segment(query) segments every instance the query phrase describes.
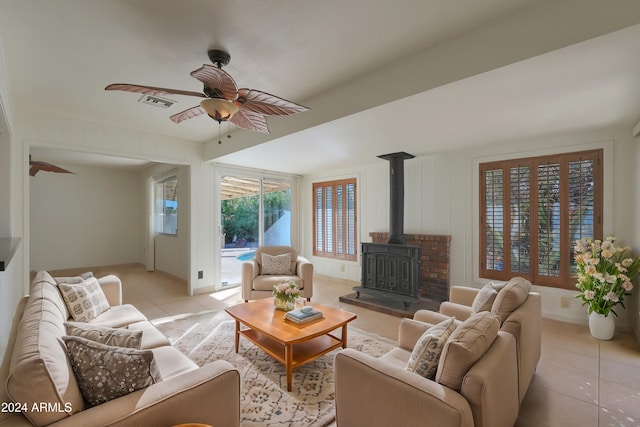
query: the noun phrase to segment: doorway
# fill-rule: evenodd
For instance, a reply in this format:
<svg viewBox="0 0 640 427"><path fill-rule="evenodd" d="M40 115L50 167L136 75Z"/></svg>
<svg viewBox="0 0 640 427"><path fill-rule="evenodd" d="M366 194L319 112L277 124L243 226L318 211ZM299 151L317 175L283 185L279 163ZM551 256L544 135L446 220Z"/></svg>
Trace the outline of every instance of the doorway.
<svg viewBox="0 0 640 427"><path fill-rule="evenodd" d="M221 283L223 287L238 286L241 282L242 263L253 259L256 248L263 245L292 245L291 237L292 221L291 209L292 185L290 180L261 177L253 177L236 174L223 174L220 178L220 211L221 224L220 228L221 254Z"/></svg>

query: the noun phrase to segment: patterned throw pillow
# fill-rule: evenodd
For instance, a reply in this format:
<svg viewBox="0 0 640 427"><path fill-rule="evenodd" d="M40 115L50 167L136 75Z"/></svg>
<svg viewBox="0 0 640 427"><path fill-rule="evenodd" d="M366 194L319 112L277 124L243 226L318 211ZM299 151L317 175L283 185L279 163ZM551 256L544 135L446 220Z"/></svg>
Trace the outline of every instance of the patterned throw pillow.
<svg viewBox="0 0 640 427"><path fill-rule="evenodd" d="M153 352L149 350L138 350L104 345L81 337L64 336L62 338L67 348L71 365L84 398L92 407L149 386L162 380L154 358Z"/></svg>
<svg viewBox="0 0 640 427"><path fill-rule="evenodd" d="M78 276L60 277L54 277L56 284L64 283L71 284L79 284L85 282L83 281L94 276L92 272L87 272Z"/></svg>
<svg viewBox="0 0 640 427"><path fill-rule="evenodd" d="M455 318L452 317L428 329L418 340L412 352L409 360L405 369L410 372L414 372L426 378L430 379L434 378L437 370L440 356L445 343L453 331L456 329Z"/></svg>
<svg viewBox="0 0 640 427"><path fill-rule="evenodd" d="M268 275L280 275L291 274L290 268L291 262L291 254L289 253L279 255L275 256L264 253L262 253L262 270L261 274Z"/></svg>
<svg viewBox="0 0 640 427"><path fill-rule="evenodd" d="M111 346L122 347L137 349L141 348L143 330L133 330L121 328L114 328L78 322L65 322L66 335L85 338L95 342Z"/></svg>
<svg viewBox="0 0 640 427"><path fill-rule="evenodd" d="M90 277L80 284L59 283L58 287L68 308L70 314L75 321L80 322L88 322L110 308L110 306L103 291L95 277Z"/></svg>
<svg viewBox="0 0 640 427"><path fill-rule="evenodd" d="M472 304L472 313L475 313L483 311L490 311L498 293L491 283L486 283L480 290L476 295Z"/></svg>

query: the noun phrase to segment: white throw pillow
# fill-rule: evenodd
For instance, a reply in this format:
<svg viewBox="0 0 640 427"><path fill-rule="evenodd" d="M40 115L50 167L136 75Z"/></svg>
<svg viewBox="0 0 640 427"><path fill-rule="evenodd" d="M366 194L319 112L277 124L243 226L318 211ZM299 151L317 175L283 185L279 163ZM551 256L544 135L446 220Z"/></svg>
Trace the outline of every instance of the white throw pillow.
<svg viewBox="0 0 640 427"><path fill-rule="evenodd" d="M89 277L80 284L74 284L62 283L58 284L58 288L63 297L72 318L77 322L87 322L93 319L110 308L108 301L98 281L95 277Z"/></svg>
<svg viewBox="0 0 640 427"><path fill-rule="evenodd" d="M452 317L430 328L418 339L405 369L410 372L414 372L426 378L431 379L435 377L437 370L441 353L446 342L452 332L456 329L455 318Z"/></svg>
<svg viewBox="0 0 640 427"><path fill-rule="evenodd" d="M491 283L486 283L480 290L476 295L472 304L472 313L475 313L483 311L490 311L498 293Z"/></svg>
<svg viewBox="0 0 640 427"><path fill-rule="evenodd" d="M291 274L290 266L291 264L291 254L289 253L279 255L275 256L264 253L262 253L262 269L261 274L268 275L284 275Z"/></svg>

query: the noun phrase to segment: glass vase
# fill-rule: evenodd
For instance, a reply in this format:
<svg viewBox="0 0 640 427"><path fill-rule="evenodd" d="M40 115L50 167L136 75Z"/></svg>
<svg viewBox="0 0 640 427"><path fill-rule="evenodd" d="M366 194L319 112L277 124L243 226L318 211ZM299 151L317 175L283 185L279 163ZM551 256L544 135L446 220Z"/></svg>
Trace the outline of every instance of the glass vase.
<svg viewBox="0 0 640 427"><path fill-rule="evenodd" d="M289 300L282 298L274 297L274 305L276 309L284 311L290 311L294 309L295 309L295 300Z"/></svg>

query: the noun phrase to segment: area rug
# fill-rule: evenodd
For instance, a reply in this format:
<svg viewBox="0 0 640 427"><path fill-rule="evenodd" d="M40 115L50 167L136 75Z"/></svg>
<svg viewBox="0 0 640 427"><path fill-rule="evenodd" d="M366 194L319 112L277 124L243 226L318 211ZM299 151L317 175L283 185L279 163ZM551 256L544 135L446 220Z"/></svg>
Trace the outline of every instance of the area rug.
<svg viewBox="0 0 640 427"><path fill-rule="evenodd" d="M201 366L220 359L228 361L240 371L241 381L241 426L246 427L271 426L277 427L300 426L321 427L331 423L335 417L334 402L333 361L338 349L293 370L293 387L291 392L287 392L285 368L247 340L241 337L240 341L239 352L235 354L234 341L234 322L223 312L216 311L195 314L173 319L160 319L153 322L177 349ZM348 346L377 357L385 353L395 346L394 341L348 326Z"/></svg>

